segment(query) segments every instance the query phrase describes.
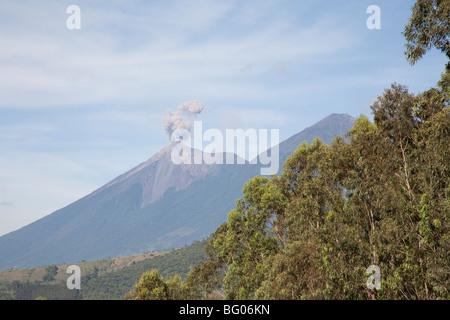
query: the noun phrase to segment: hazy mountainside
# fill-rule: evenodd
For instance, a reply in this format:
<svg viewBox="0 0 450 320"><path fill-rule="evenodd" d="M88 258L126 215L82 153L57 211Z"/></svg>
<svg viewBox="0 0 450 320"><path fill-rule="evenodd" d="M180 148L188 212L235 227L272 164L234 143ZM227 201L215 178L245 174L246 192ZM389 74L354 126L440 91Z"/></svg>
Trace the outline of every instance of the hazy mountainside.
<svg viewBox="0 0 450 320"><path fill-rule="evenodd" d="M280 143L280 163L284 161L287 156L291 155L302 142L306 140L309 144L315 137L320 137L325 143L330 144L332 141L335 135L342 135L348 131L353 125L353 124L356 119L347 114L337 114L333 113L315 124L296 134Z"/></svg>
<svg viewBox="0 0 450 320"><path fill-rule="evenodd" d="M169 158L173 145L169 145L143 163L90 194L63 208L18 230L0 237L0 271L12 268L22 268L61 263L100 259L179 247L209 235L227 218L227 213L234 208L236 199L241 198L243 185L251 178L259 174L259 165L205 165L174 165ZM332 114L314 125L280 143L280 164L303 141L311 141L317 136L330 143L334 135L342 135L350 129L354 119L348 115Z"/></svg>

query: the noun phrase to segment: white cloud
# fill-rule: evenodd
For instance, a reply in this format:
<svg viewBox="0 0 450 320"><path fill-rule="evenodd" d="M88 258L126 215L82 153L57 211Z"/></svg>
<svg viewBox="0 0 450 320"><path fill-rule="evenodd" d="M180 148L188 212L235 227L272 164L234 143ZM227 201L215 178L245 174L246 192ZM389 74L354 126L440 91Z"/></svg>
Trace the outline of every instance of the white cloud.
<svg viewBox="0 0 450 320"><path fill-rule="evenodd" d="M104 123L111 124L143 126L147 127L151 123L158 123L162 122L162 115L158 113L152 113L147 110L140 109L138 110L131 110L123 108L112 108L108 110L101 110L97 111L95 110L86 114L79 116L86 121L97 124Z"/></svg>
<svg viewBox="0 0 450 320"><path fill-rule="evenodd" d="M87 21L79 31L64 30L66 24L56 24L65 18L64 14L56 20L55 11L61 10L61 6L38 7L34 20L37 26L17 35L5 32L6 28L0 29L0 43L7 48L0 55L0 107L43 107L70 106L120 100L135 103L141 103L157 96L170 94L174 90L183 92L183 86L202 88L207 82L226 87L231 84L237 88L248 85L240 80L242 66L252 64L252 76L267 77L269 72L277 69L283 63L287 66L296 66L323 54L330 54L348 46L351 38L341 30L331 27L322 21L304 28L299 28L284 20L271 18L258 29L243 30L239 33L222 31L215 33L207 31L215 28L223 19L232 17L237 6L236 2L200 1L175 1L172 6L156 7L147 7L143 14L132 7L123 13L113 6L93 6L80 4L82 15ZM20 5L6 6L11 10L9 14L17 19L7 30L14 30L14 26L28 18L27 14L23 15ZM44 28L39 26L40 19L51 20ZM224 89L214 94L225 94ZM270 10L260 16L265 17Z"/></svg>
<svg viewBox="0 0 450 320"><path fill-rule="evenodd" d="M248 128L262 129L269 128L279 128L284 126L293 119L278 110L276 105L273 109L256 108L248 109L241 109L227 108L223 113L223 121L220 128L226 129L243 128L247 129Z"/></svg>

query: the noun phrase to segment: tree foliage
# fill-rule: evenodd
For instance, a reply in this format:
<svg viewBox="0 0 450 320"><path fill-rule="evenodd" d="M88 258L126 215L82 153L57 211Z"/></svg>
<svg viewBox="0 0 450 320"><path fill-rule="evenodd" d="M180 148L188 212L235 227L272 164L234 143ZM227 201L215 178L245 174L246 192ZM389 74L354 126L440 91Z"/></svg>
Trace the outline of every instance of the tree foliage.
<svg viewBox="0 0 450 320"><path fill-rule="evenodd" d="M450 2L447 0L418 0L412 8L412 15L408 23L405 27L404 32L405 39L407 40L405 53L408 61L412 64L416 62L430 49L434 47L443 52L450 60Z"/></svg>
<svg viewBox="0 0 450 320"><path fill-rule="evenodd" d="M55 265L51 265L53 266L49 266L45 269L46 273L43 277L43 281L45 281L49 282L55 280L55 276L56 276L58 271L58 267Z"/></svg>
<svg viewBox="0 0 450 320"><path fill-rule="evenodd" d="M196 295L191 289L189 282L184 282L180 276L176 275L166 281L158 272L156 269L146 272L141 277L139 281L135 286L125 297L126 300L180 300L191 299Z"/></svg>
<svg viewBox="0 0 450 320"><path fill-rule="evenodd" d="M228 216L228 220L215 233L209 243L209 259L205 264L203 278L223 291L224 297L230 299L425 299L450 298L449 289L449 220L450 162L450 111L447 94L435 88L417 96L412 94L403 86L395 84L381 95L373 105L374 124L362 115L348 134L348 142L338 137L329 147L317 139L311 145L303 144L286 160L282 174L271 178L256 177L248 182L236 207ZM382 286L378 291L367 288L365 270L371 265L379 266L382 273Z"/></svg>

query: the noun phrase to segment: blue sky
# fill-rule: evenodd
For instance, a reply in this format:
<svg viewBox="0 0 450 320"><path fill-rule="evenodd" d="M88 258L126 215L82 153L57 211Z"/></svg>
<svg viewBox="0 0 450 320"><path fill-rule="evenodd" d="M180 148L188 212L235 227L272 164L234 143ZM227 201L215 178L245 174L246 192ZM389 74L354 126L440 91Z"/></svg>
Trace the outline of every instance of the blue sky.
<svg viewBox="0 0 450 320"><path fill-rule="evenodd" d="M435 85L446 62L444 55L432 50L412 68L404 58L404 41L401 33L408 20L414 0L372 1L224 0L118 1L0 1L0 235L10 232L54 211L93 191L125 171L146 160L168 142L162 127L162 120L169 108L173 110L183 101L198 100L206 106L199 118L205 128L278 128L282 141L332 113L365 114L370 116L370 105L393 81L408 86L411 92L419 93ZM381 30L370 30L366 27L367 7L374 4L381 8ZM81 30L67 30L67 6L77 4L81 10Z"/></svg>

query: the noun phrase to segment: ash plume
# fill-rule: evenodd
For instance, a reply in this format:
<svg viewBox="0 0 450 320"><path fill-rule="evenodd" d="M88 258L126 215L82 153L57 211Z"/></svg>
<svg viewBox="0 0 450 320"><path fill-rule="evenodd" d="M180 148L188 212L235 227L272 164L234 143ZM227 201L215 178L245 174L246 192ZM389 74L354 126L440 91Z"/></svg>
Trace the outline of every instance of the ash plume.
<svg viewBox="0 0 450 320"><path fill-rule="evenodd" d="M184 102L179 105L176 111L168 110L168 114L163 118L163 127L169 138L169 142L173 132L177 129L185 129L191 131L193 123L198 114L200 114L204 108L202 103L196 100Z"/></svg>

